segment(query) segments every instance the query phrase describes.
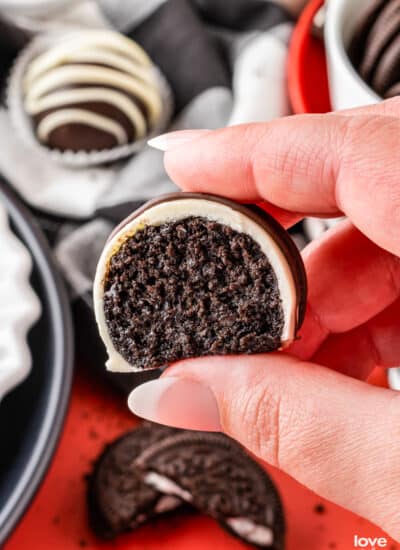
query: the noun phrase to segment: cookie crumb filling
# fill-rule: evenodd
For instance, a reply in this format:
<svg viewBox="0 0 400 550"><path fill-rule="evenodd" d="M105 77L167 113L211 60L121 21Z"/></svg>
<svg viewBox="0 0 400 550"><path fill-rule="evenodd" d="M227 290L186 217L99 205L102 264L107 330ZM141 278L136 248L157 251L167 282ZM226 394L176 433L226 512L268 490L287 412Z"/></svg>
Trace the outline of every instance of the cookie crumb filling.
<svg viewBox="0 0 400 550"><path fill-rule="evenodd" d="M111 258L104 286L103 306L106 323L113 345L126 361L137 368L155 368L180 359L197 356L270 351L279 347L284 323L284 318L277 279L270 263L258 244L249 236L217 222L199 217L190 217L156 226L147 226L127 239Z"/></svg>

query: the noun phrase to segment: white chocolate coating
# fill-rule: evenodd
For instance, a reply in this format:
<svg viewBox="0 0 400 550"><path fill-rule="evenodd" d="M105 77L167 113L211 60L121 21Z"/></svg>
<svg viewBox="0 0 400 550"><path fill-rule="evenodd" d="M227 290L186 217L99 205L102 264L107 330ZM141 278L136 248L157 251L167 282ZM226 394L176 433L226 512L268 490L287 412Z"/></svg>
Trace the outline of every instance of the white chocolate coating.
<svg viewBox="0 0 400 550"><path fill-rule="evenodd" d="M89 88L81 88L61 91L49 94L41 98L26 102L26 108L28 113L34 115L46 110L52 109L56 107L64 107L65 105L92 102L104 102L112 105L121 110L131 121L136 130L136 136L138 139L144 137L146 130L146 121L140 109L125 95L115 90L103 88L91 87Z"/></svg>
<svg viewBox="0 0 400 550"><path fill-rule="evenodd" d="M83 33L74 33L57 45L35 58L28 66L24 80L24 103L27 113L35 116L45 112L37 130L38 139L46 144L49 140L51 132L61 125L79 123L111 134L119 146L128 142L127 129L118 119L99 111L98 103L107 104L120 111L131 125L135 140L142 139L150 129L156 126L162 111L162 104L158 86L150 59L138 44L114 31L102 30L87 30ZM60 109L58 116L53 112L46 111ZM86 103L82 108L76 105Z"/></svg>
<svg viewBox="0 0 400 550"><path fill-rule="evenodd" d="M125 240L148 225L157 226L168 222L181 220L191 216L197 216L223 224L240 233L244 233L250 236L259 246L268 259L276 276L280 293L284 318L284 324L281 337L282 347L289 345L295 336L297 320L297 296L295 283L291 269L287 259L273 238L255 221L241 212L219 202L206 199L187 198L161 202L147 209L128 223L106 244L97 266L93 292L95 313L100 335L106 347L109 358L106 364L107 370L121 372L130 372L137 370L125 360L114 347L107 328L104 310L104 281L106 277L110 259L119 249Z"/></svg>
<svg viewBox="0 0 400 550"><path fill-rule="evenodd" d="M47 141L49 136L54 129L69 123L77 123L93 127L107 132L113 135L117 141L118 145L122 145L128 142L128 138L124 129L121 125L106 117L92 112L81 109L61 109L46 116L39 124L37 128L37 134L40 140L44 142Z"/></svg>
<svg viewBox="0 0 400 550"><path fill-rule="evenodd" d="M26 75L27 82L36 78L53 67L65 63L64 59L68 59L68 55L77 50L85 50L89 49L104 50L109 50L122 55L141 65L151 67L151 61L145 52L138 44L121 34L110 30L85 30L85 33L78 32L71 34L58 45L53 47L49 50L37 58L31 63Z"/></svg>

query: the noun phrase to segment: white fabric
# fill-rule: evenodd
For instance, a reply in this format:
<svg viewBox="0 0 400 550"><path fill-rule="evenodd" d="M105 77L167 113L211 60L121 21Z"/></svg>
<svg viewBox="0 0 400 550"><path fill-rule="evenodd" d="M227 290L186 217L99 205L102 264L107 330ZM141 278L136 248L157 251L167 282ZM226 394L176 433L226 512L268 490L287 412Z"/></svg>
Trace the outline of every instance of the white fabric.
<svg viewBox="0 0 400 550"><path fill-rule="evenodd" d="M48 212L75 218L84 218L89 217L94 213L98 199L110 188L116 172L109 168L97 168L72 170L56 163L46 154L25 144L16 134L6 111L1 108L0 113L0 171L13 185L29 204Z"/></svg>
<svg viewBox="0 0 400 550"><path fill-rule="evenodd" d="M240 123L266 121L290 114L290 108L287 93L286 70L287 48L283 41L272 33L268 32L259 35L241 52L236 60L233 80L234 106L228 125L242 124Z"/></svg>

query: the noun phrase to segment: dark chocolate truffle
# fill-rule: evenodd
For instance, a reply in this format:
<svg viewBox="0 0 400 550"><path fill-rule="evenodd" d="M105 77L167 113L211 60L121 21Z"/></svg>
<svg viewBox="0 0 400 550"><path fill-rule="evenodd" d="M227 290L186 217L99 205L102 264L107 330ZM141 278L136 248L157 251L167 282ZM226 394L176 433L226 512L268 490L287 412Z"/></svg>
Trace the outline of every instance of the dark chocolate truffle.
<svg viewBox="0 0 400 550"><path fill-rule="evenodd" d="M274 220L263 212L215 196L187 193L176 193L151 201L123 222L110 238L99 261L94 287L95 312L100 332L109 353L108 369L124 371L154 368L185 358L197 356L267 352L285 347L293 341L304 316L306 285L304 269L299 252L284 229Z"/></svg>
<svg viewBox="0 0 400 550"><path fill-rule="evenodd" d="M24 103L27 113L32 117L37 137L44 145L63 151L98 151L126 144L144 138L159 120L162 106L153 66L149 58L139 45L119 33L108 30L87 30L66 35L58 44L33 59L27 67L24 82Z"/></svg>

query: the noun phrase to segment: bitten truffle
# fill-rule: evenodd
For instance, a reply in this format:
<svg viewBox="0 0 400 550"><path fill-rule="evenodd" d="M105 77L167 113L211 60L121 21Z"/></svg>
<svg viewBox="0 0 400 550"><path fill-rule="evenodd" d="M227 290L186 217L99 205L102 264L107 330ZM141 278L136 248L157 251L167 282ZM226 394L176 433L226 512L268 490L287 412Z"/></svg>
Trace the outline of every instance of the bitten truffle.
<svg viewBox="0 0 400 550"><path fill-rule="evenodd" d="M128 371L157 368L181 359L197 356L266 352L283 348L292 342L303 320L306 296L306 278L300 254L287 233L277 222L261 210L209 195L176 192L150 202L126 219L111 236L99 261L94 286L95 313L100 332L109 354L108 369L116 371Z"/></svg>

